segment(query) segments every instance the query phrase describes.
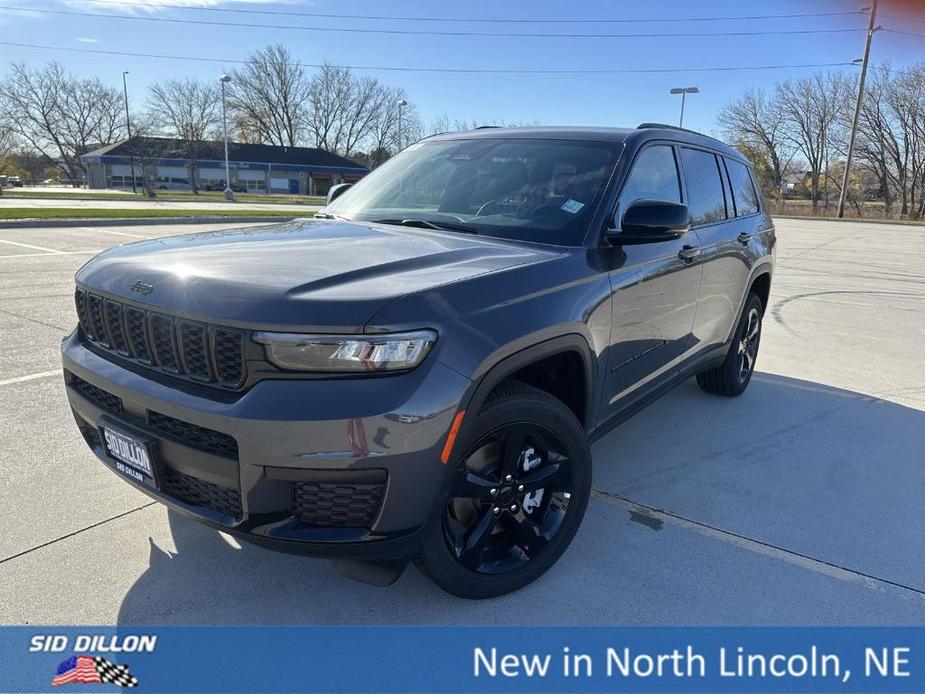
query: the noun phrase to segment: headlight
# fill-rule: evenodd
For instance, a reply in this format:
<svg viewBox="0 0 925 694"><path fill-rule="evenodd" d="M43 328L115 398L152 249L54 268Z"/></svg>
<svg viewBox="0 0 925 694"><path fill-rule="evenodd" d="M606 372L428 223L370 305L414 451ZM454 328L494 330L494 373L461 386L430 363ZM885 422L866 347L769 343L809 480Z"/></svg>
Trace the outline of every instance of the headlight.
<svg viewBox="0 0 925 694"><path fill-rule="evenodd" d="M405 370L416 367L427 355L437 337L434 330L420 330L414 332L373 335L321 335L286 333L258 332L253 336L256 342L264 344L268 360L280 368L289 370L327 372L383 372Z"/></svg>

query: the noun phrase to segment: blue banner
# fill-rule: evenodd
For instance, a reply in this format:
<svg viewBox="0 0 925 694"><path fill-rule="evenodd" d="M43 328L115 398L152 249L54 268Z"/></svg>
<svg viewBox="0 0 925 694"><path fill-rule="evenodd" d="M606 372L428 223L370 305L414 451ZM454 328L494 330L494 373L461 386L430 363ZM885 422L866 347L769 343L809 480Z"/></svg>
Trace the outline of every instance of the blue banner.
<svg viewBox="0 0 925 694"><path fill-rule="evenodd" d="M925 692L925 628L646 628L531 627L527 628L357 627L59 627L21 626L0 628L0 692L94 691L185 692L364 692L368 691L439 692L549 691L810 692Z"/></svg>

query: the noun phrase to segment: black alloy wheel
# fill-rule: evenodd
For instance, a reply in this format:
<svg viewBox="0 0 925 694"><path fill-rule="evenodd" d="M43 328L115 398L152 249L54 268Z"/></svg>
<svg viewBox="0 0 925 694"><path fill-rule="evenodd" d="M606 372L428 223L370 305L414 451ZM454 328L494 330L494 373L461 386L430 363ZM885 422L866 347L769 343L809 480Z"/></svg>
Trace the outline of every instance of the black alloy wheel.
<svg viewBox="0 0 925 694"><path fill-rule="evenodd" d="M753 371L757 355L761 331L761 315L759 307L751 306L746 314L744 328L738 344L738 377L740 383L745 382L749 379Z"/></svg>
<svg viewBox="0 0 925 694"><path fill-rule="evenodd" d="M698 373L697 378L698 385L706 392L733 397L742 394L750 383L755 367L760 341L764 308L760 297L752 291L747 298L735 331L723 362L717 366Z"/></svg>
<svg viewBox="0 0 925 694"><path fill-rule="evenodd" d="M493 390L455 444L459 453L451 458L449 492L437 504L415 564L443 590L464 598L488 598L516 591L538 578L556 562L569 545L581 523L591 492L591 462L587 434L573 412L562 402L549 393L520 382L507 381Z"/></svg>
<svg viewBox="0 0 925 694"><path fill-rule="evenodd" d="M519 422L499 427L481 438L464 457L464 468L447 504L443 519L444 537L452 554L467 570L488 574L502 574L519 568L543 552L560 528L569 509L572 493L572 477L565 447L554 432L529 422Z"/></svg>

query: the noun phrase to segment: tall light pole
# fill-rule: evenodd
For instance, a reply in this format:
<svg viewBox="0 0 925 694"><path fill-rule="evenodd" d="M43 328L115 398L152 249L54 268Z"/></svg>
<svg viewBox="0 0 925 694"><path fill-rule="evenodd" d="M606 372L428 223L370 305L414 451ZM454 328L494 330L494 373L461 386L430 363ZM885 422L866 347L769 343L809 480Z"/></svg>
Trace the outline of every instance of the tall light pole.
<svg viewBox="0 0 925 694"><path fill-rule="evenodd" d="M679 127L683 127L683 121L685 105L686 93L694 94L699 93L699 88L695 86L683 87L673 88L670 90L670 94L682 94L679 124Z"/></svg>
<svg viewBox="0 0 925 694"><path fill-rule="evenodd" d="M123 79L126 124L129 148L130 164L132 183L132 187L133 193L137 193L135 177L134 147L132 141L131 126L130 121L129 106L127 88L127 79L128 71L123 71L122 75Z"/></svg>
<svg viewBox="0 0 925 694"><path fill-rule="evenodd" d="M870 51L874 32L881 27L874 28L877 9L879 0L873 0L870 10L870 14L864 52L862 60L856 104L846 158L845 167L837 212L837 218L843 218L847 195L850 171L860 114L862 108L864 91Z"/></svg>
<svg viewBox="0 0 925 694"><path fill-rule="evenodd" d="M230 169L227 122L226 101L226 86L232 79L230 75L224 74L220 77L222 101L223 127L225 162L226 186L224 193L224 197L230 201L234 201L234 194L230 184Z"/></svg>
<svg viewBox="0 0 925 694"><path fill-rule="evenodd" d="M402 116L402 108L408 105L407 101L404 99L399 99L397 103L398 109L398 150L401 151L403 147L403 139Z"/></svg>

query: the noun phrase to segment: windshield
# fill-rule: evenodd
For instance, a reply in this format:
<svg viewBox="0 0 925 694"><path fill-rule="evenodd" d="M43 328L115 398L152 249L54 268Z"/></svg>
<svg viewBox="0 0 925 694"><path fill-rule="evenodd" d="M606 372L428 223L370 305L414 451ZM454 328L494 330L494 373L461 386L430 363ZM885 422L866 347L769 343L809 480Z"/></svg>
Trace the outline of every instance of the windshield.
<svg viewBox="0 0 925 694"><path fill-rule="evenodd" d="M619 153L620 145L615 143L513 138L480 138L476 139L426 141L412 146L379 168L324 209L325 213L355 221L376 221L408 225L425 220L435 226L445 224L447 229L522 240L563 245L580 245Z"/></svg>

